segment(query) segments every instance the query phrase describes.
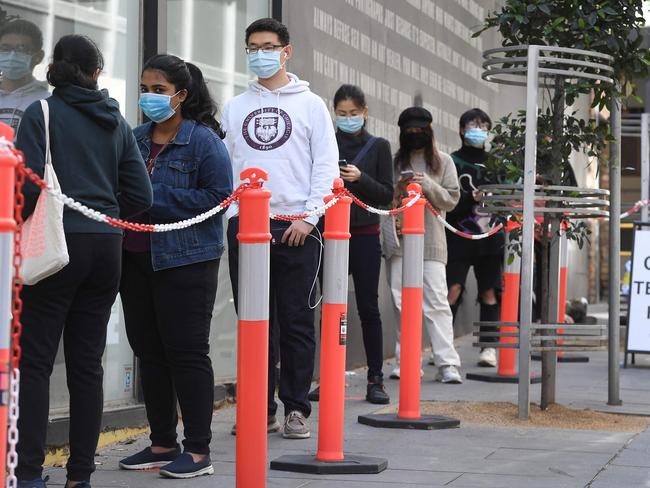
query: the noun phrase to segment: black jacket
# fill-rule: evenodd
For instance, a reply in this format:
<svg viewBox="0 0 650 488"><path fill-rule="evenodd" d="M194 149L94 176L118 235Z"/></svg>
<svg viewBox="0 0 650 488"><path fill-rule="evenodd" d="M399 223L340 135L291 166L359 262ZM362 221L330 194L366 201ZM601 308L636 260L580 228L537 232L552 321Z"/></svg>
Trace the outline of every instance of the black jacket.
<svg viewBox="0 0 650 488"><path fill-rule="evenodd" d="M56 89L48 100L50 115L50 145L53 165L63 193L91 208L112 217L129 218L148 209L152 202L152 189L146 169L131 128L120 113L117 101L108 97L108 91L91 90L70 85ZM42 177L45 163L45 137L43 113L39 102L35 102L26 109L16 139L16 147L24 152L27 165ZM79 213L66 207L64 214L64 228L67 233L122 233L119 229L91 220ZM24 186L25 200L24 218L33 212L40 190L34 185L29 183Z"/></svg>
<svg viewBox="0 0 650 488"><path fill-rule="evenodd" d="M361 178L356 182L345 182L345 186L356 196L364 202L374 207L386 207L391 203L393 196L393 175L391 150L389 142L380 137L374 144L361 161L355 163L361 172ZM371 135L364 129L357 135L350 134L337 130L336 135L340 158L347 160L348 164L352 164L356 156L370 139ZM351 210L351 216L350 227L379 224L379 216L371 213L353 203Z"/></svg>
<svg viewBox="0 0 650 488"><path fill-rule="evenodd" d="M451 154L456 166L461 192L460 200L455 208L447 214L446 219L452 226L465 232L476 234L484 232L491 226L491 216L487 216L482 212L479 204L473 197L474 188L491 183L486 177L482 165L487 160L488 154L484 150L464 145L461 149ZM449 261L467 260L477 256L497 256L500 260L503 256L504 232L499 232L488 238L480 240L469 240L456 235L447 230L447 240Z"/></svg>

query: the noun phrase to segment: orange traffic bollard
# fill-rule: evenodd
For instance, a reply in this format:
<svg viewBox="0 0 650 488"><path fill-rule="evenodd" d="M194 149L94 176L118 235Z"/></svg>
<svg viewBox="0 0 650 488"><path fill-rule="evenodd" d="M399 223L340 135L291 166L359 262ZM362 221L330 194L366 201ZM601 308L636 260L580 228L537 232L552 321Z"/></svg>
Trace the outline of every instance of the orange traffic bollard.
<svg viewBox="0 0 650 488"><path fill-rule="evenodd" d="M504 263L503 286L501 297L500 321L514 323L518 322L519 307L520 277L521 258L517 253L511 254L510 246L515 240L511 232L519 228L519 224L509 221L506 224L506 245L504 249ZM482 373L469 373L465 376L471 380L501 383L518 383L517 360L517 352L515 348L502 346L509 344L515 344L518 339L514 336L500 336L499 343L498 364L496 373L492 372ZM516 334L519 329L515 326L500 326L500 332L510 334ZM540 383L542 378L538 375L531 375L531 383Z"/></svg>
<svg viewBox="0 0 650 488"><path fill-rule="evenodd" d="M8 125L0 122L0 332L0 485L5 487L7 461L9 396L11 371L10 366L10 348L11 322L14 257L12 252L14 245L14 233L16 229L16 222L14 218L15 194L15 185L17 158L7 147L2 147L3 143L13 142L14 132Z"/></svg>
<svg viewBox="0 0 650 488"><path fill-rule="evenodd" d="M401 336L400 391L398 414L375 414L359 416L360 423L376 427L419 429L429 430L458 427L461 422L452 418L420 414L420 404L421 379L420 374L422 355L422 317L425 216L424 212L426 203L423 196L404 211L402 229L403 262L402 267L402 289ZM408 186L409 197L403 200L404 206L416 195L421 193L420 185L413 183Z"/></svg>
<svg viewBox="0 0 650 488"><path fill-rule="evenodd" d="M253 187L244 190L239 199L239 231L237 237L239 244L238 343L237 356L236 483L237 488L262 488L266 486L267 436L267 412L269 325L270 251L270 204L271 192L261 187L268 177L264 170L250 168L243 171L240 176L242 181L248 179Z"/></svg>
<svg viewBox="0 0 650 488"><path fill-rule="evenodd" d="M344 188L342 180L337 178L334 183L334 194L325 198L326 203L337 197L337 202L326 210L324 237L325 241L324 254L323 298L321 330L321 349L318 448L315 456L305 455L285 455L271 462L271 469L316 474L375 474L387 469L387 463L385 459L346 455L343 451L344 428L345 374L347 331L347 317L350 207L353 200L348 196L335 196Z"/></svg>
<svg viewBox="0 0 650 488"><path fill-rule="evenodd" d="M558 294L558 324L562 324L566 322L566 303L567 291L568 269L568 239L563 231L560 238L560 280ZM561 363L580 363L589 362L589 357L585 355L575 354L567 354L563 351L557 352L557 361ZM558 340L557 345L563 345L563 340ZM564 333L564 329L559 329L558 332L560 334Z"/></svg>

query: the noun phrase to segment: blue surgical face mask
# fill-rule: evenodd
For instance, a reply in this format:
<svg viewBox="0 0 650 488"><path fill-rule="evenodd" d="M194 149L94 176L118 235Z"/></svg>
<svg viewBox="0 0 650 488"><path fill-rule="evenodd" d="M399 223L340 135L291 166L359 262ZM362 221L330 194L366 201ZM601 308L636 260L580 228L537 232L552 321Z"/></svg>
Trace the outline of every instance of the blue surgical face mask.
<svg viewBox="0 0 650 488"><path fill-rule="evenodd" d="M483 148L488 138L488 131L478 128L472 128L465 131L463 137L467 144L473 147L479 148Z"/></svg>
<svg viewBox="0 0 650 488"><path fill-rule="evenodd" d="M337 116L335 121L336 127L342 131L347 133L354 134L361 130L364 126L365 120L363 116L353 116L347 117Z"/></svg>
<svg viewBox="0 0 650 488"><path fill-rule="evenodd" d="M172 96L168 95L151 93L142 93L139 100L139 105L144 114L152 121L156 123L161 123L171 118L175 113L178 106L174 108L170 106L171 98L180 92L178 92Z"/></svg>
<svg viewBox="0 0 650 488"><path fill-rule="evenodd" d="M31 64L32 60L32 56L21 52L12 51L10 52L4 52L0 53L0 72L2 72L2 76L10 80L18 80L26 77L32 72L32 68Z"/></svg>
<svg viewBox="0 0 650 488"><path fill-rule="evenodd" d="M247 55L248 68L260 79L267 79L273 76L282 68L281 57L281 51L274 51L266 53L259 49L256 53L251 53Z"/></svg>

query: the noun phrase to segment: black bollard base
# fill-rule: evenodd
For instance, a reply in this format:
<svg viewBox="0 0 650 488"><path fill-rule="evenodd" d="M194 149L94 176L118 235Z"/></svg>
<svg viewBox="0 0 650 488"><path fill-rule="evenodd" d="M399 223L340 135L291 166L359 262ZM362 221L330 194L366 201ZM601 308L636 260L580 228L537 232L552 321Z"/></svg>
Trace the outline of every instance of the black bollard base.
<svg viewBox="0 0 650 488"><path fill-rule="evenodd" d="M331 474L376 474L385 470L388 465L387 459L350 455L346 455L342 461L336 461L326 462L317 460L314 456L306 455L284 455L270 462L270 469L274 470L295 472L300 473L330 475Z"/></svg>
<svg viewBox="0 0 650 488"><path fill-rule="evenodd" d="M561 356L557 357L557 363L589 363L589 357L587 356L575 354L566 354L566 353ZM531 359L535 361L541 361L541 355L531 355Z"/></svg>
<svg viewBox="0 0 650 488"><path fill-rule="evenodd" d="M470 380L487 382L494 383L519 383L519 375L501 375L495 372L487 372L485 373L466 373L466 379ZM530 380L531 384L537 384L541 383L541 376L536 374L531 374Z"/></svg>
<svg viewBox="0 0 650 488"><path fill-rule="evenodd" d="M396 413L389 413L385 414L373 414L358 416L358 422L372 427L385 428L427 430L439 430L443 429L456 428L460 427L460 421L456 419L442 416L426 415L422 415L416 419L406 419L398 417Z"/></svg>

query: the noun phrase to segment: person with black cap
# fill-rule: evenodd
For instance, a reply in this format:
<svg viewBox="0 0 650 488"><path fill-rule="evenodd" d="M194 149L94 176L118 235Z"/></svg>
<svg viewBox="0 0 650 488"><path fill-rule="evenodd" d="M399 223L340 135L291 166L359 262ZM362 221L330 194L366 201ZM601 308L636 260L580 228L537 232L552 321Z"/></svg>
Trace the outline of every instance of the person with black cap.
<svg viewBox="0 0 650 488"><path fill-rule="evenodd" d="M443 215L455 207L460 197L459 184L455 166L450 155L437 151L432 126L432 117L429 111L421 107L410 107L400 114L398 122L400 129L400 146L395 156L394 167L396 184L393 204L396 208L407 194L406 187L413 182L420 184L427 201ZM439 369L436 379L444 383L463 383L459 372L460 358L453 344L453 317L447 298L446 268L447 248L444 226L429 212L425 212L425 222L423 300L424 322L431 341L435 363ZM387 259L387 273L396 316L401 312L402 251L400 243L401 214L384 222L384 254ZM397 365L390 378L400 378L399 364L400 350L398 329L396 345ZM398 238L390 239L391 234Z"/></svg>

